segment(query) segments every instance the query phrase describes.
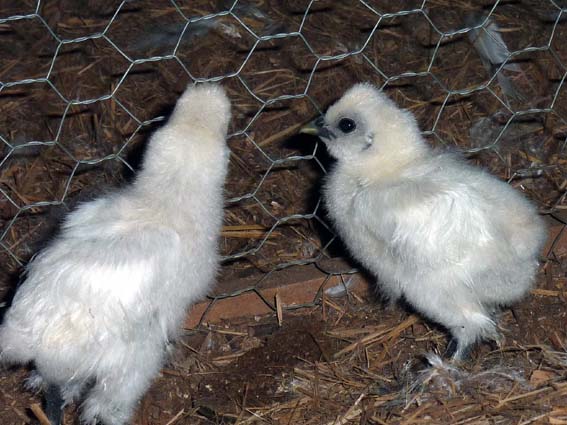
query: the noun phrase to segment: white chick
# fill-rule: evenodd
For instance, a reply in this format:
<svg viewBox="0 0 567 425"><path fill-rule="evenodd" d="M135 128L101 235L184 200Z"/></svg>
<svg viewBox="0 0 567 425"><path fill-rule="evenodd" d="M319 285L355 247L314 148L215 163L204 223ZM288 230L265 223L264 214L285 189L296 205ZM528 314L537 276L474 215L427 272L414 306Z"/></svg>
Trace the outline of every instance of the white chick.
<svg viewBox="0 0 567 425"><path fill-rule="evenodd" d="M546 238L546 229L535 209L523 196L508 185L482 170L469 165L455 155L432 150L423 139L413 116L400 108L370 84L358 84L346 92L316 123L318 134L337 163L326 179L323 194L329 216L353 257L377 277L381 290L392 302L403 300L427 318L446 327L453 338L448 349L456 360L466 359L470 346L478 340L497 338L495 314L500 307L510 305L525 296L533 284L538 265L538 255Z"/></svg>
<svg viewBox="0 0 567 425"><path fill-rule="evenodd" d="M29 264L25 281L19 289L0 329L0 360L6 363L26 364L32 361L38 373L31 383L46 391L47 411L53 424L59 423L63 406L84 395L81 419L87 423L124 424L131 418L137 403L163 365L169 344L178 334L188 307L209 290L219 266L218 241L223 214L223 184L227 170L228 150L225 140L230 114L230 103L223 89L214 85L190 86L179 100L168 122L151 137L142 168L131 186L82 205L67 217L60 235Z"/></svg>

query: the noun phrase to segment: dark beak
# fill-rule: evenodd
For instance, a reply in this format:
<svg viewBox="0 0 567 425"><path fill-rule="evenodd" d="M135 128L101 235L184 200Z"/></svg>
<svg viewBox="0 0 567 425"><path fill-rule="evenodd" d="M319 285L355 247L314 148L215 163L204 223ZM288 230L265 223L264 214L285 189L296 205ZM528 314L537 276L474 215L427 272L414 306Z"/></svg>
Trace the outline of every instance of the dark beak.
<svg viewBox="0 0 567 425"><path fill-rule="evenodd" d="M312 121L305 126L300 129L299 133L313 135L315 135L323 139L335 139L336 135L325 126L324 120L322 117L318 117L318 118Z"/></svg>

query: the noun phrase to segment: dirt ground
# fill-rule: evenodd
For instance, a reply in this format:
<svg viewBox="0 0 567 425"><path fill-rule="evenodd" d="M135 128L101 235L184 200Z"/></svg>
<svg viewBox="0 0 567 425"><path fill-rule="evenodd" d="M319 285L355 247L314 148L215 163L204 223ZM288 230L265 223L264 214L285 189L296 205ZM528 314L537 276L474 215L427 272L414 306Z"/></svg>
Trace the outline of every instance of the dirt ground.
<svg viewBox="0 0 567 425"><path fill-rule="evenodd" d="M275 315L245 322L211 325L183 338L172 361L162 372L140 404L133 424L218 424L251 423L290 424L384 424L421 423L444 424L514 424L541 423L562 424L567 420L567 313L566 308L567 280L557 264L550 263L538 281L537 292L512 310L503 312L500 324L503 336L500 346L484 344L477 349L470 361L453 369L449 364L429 366L425 356L429 353L443 353L446 343L445 334L399 308L386 308L375 301L344 298L331 300L323 306L285 314L280 327ZM24 424L35 423L30 407L41 402L39 397L23 390L24 369L0 371L0 415L3 424ZM66 410L66 424L75 423L75 413L72 406ZM567 254L567 243L561 249Z"/></svg>
<svg viewBox="0 0 567 425"><path fill-rule="evenodd" d="M530 0L457 0L409 1L387 0L358 1L254 0L249 2L213 0L123 2L92 0L43 1L37 11L34 0L0 1L0 300L9 298L27 262L56 232L62 216L77 204L132 179L147 140L191 80L221 79L234 107L228 143L232 153L226 187L227 202L221 249L225 257L216 294L238 279L251 279L259 286L269 272L347 255L327 223L319 199L319 185L331 161L318 141L296 133L356 81L372 81L413 114L431 145L464 151L470 161L491 171L533 200L555 231L554 241L544 253L535 291L529 298L501 315L502 343L480 345L471 361L457 367L439 361L447 343L445 333L399 307L385 307L372 297L363 300L355 294L336 299L317 297L303 308L284 308L281 327L275 314L222 323L203 322L198 329L187 330L173 358L141 402L134 425L265 423L274 424L567 424L567 203L567 17L566 2ZM40 397L23 389L26 369L0 370L0 424L34 424ZM471 38L458 29L479 24L489 13L509 51L517 52L508 65L488 67ZM67 407L65 424L76 424L75 406Z"/></svg>

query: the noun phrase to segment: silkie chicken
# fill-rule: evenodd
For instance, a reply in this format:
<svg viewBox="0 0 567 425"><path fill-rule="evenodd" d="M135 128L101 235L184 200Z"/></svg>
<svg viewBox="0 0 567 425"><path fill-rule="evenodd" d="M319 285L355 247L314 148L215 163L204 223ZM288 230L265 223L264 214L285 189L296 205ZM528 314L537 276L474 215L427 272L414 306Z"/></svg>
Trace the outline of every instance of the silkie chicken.
<svg viewBox="0 0 567 425"><path fill-rule="evenodd" d="M352 87L320 118L304 132L317 134L337 161L324 183L323 196L330 219L352 256L378 280L379 290L392 302L403 300L426 318L445 327L452 337L446 353L457 361L467 358L472 344L483 339L497 339L496 315L502 307L516 302L526 295L532 286L538 267L538 255L546 239L546 229L534 206L518 191L479 168L471 166L455 154L434 150L426 144L412 115L396 106L389 98L372 85L363 82Z"/></svg>
<svg viewBox="0 0 567 425"><path fill-rule="evenodd" d="M206 293L213 283L219 264L218 243L223 214L223 185L227 171L228 151L225 138L230 117L230 103L223 89L216 85L203 84L188 87L177 103L167 123L151 136L141 169L131 185L80 206L66 217L59 236L30 262L26 271L27 277L19 288L0 328L0 362L11 364L33 364L36 372L28 384L45 392L47 415L53 425L60 424L63 406L77 399L82 400L81 420L88 423L101 422L108 425L124 424L130 419L138 402L159 372L167 357L169 343L177 337L188 307Z"/></svg>

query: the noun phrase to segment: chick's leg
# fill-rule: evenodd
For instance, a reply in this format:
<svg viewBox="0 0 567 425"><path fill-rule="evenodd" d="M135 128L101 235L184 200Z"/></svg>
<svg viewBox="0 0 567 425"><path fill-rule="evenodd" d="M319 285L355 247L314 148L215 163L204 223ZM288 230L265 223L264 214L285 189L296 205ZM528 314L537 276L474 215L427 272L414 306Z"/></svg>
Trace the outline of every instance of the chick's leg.
<svg viewBox="0 0 567 425"><path fill-rule="evenodd" d="M51 425L60 425L62 421L64 401L62 396L60 387L55 384L51 384L46 387L45 393L45 411Z"/></svg>
<svg viewBox="0 0 567 425"><path fill-rule="evenodd" d="M402 291L398 284L394 282L384 282L379 280L377 283L377 288L378 294L384 303L387 309L393 310L398 304L402 298Z"/></svg>
<svg viewBox="0 0 567 425"><path fill-rule="evenodd" d="M473 345L478 341L485 338L492 339L497 334L495 324L486 310L475 298L468 288L455 285L441 287L436 281L430 280L421 289L425 287L428 290L408 290L405 294L405 298L411 306L426 317L444 326L450 333L454 341L450 342L447 352L453 359L459 361L467 358Z"/></svg>
<svg viewBox="0 0 567 425"><path fill-rule="evenodd" d="M100 422L106 425L119 425L127 423L134 412L136 404L149 386L151 381L147 377L133 376L131 380L124 380L123 378L109 377L101 377L97 378L97 382L89 392L82 406L82 411L81 420L88 424L92 424ZM139 372L133 372L135 375Z"/></svg>
<svg viewBox="0 0 567 425"><path fill-rule="evenodd" d="M447 326L452 336L447 348L447 354L451 356L453 360L460 361L466 361L470 356L470 352L473 345L481 339L494 339L497 332L494 321L480 308L476 309L472 309L467 305L465 306L457 306L455 321L451 321Z"/></svg>
<svg viewBox="0 0 567 425"><path fill-rule="evenodd" d="M469 361L471 354L472 344L467 346L463 346L459 344L459 342L455 337L451 337L447 345L444 355L447 358L451 358L455 361L460 362Z"/></svg>
<svg viewBox="0 0 567 425"><path fill-rule="evenodd" d="M88 393L82 407L81 419L87 423L96 423L97 420L106 425L119 425L128 423L135 410L137 402L144 394L159 371L162 363L163 346L158 349L149 340L147 346L132 345L127 355L123 350L116 362L108 363L107 368L97 371L94 385Z"/></svg>

